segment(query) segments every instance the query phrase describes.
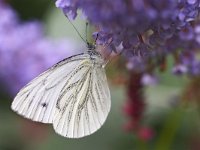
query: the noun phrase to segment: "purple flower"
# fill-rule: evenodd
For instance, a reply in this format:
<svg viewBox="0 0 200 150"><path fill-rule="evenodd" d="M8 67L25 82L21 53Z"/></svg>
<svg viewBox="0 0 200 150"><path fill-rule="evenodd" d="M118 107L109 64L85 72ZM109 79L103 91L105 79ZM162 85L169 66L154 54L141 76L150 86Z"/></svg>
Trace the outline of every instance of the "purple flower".
<svg viewBox="0 0 200 150"><path fill-rule="evenodd" d="M173 73L177 75L180 75L185 74L189 71L188 70L187 66L186 66L182 64L177 64L179 65L174 66L172 70Z"/></svg>
<svg viewBox="0 0 200 150"><path fill-rule="evenodd" d="M63 9L63 11L65 14L69 14L68 15L71 19L75 19L75 18L77 15L77 11L76 0L75 1L71 0L57 0L56 2L56 6L59 8Z"/></svg>
<svg viewBox="0 0 200 150"><path fill-rule="evenodd" d="M149 84L149 86L153 85L157 85L158 83L158 78L151 74L144 74L142 77L141 81L143 85L148 86Z"/></svg>
<svg viewBox="0 0 200 150"><path fill-rule="evenodd" d="M8 6L4 4L0 4L0 13L4 15L0 19L0 80L4 81L8 86L12 94L14 94L29 81L42 72L57 62L65 58L74 54L73 50L77 49L75 45L72 41L67 40L57 41L53 41L44 36L42 26L40 22L35 21L23 23L18 20L17 16L13 10Z"/></svg>
<svg viewBox="0 0 200 150"><path fill-rule="evenodd" d="M108 45L110 46L109 50L116 52L116 47L123 44L123 52L125 57L128 61L128 67L134 70L143 72L147 71L148 65L153 63L154 66L159 65L158 61L169 54L176 53L177 50L192 52L200 46L200 36L195 27L198 26L198 16L200 8L200 1L198 0L149 0L116 0L114 1L108 0L56 0L56 6L62 9L66 15L72 14L73 18L76 17L77 10L80 9L86 16L90 22L99 28L98 34L99 36L97 43L101 45ZM146 57L142 57L144 53ZM150 55L147 58L146 55Z"/></svg>
<svg viewBox="0 0 200 150"><path fill-rule="evenodd" d="M1 16L0 23L0 35L1 37L1 33L4 32L9 31L9 29L13 27L13 26L17 24L18 20L18 18L14 11L7 5L5 5L2 1L2 0L0 2L0 12Z"/></svg>

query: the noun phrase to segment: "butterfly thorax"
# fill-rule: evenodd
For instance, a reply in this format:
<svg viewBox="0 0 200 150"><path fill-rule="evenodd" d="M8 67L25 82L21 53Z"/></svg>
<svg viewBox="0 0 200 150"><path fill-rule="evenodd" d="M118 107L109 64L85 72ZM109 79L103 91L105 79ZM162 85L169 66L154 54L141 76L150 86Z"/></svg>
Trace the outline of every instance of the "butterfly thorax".
<svg viewBox="0 0 200 150"><path fill-rule="evenodd" d="M88 50L87 52L89 55L89 60L91 63L92 67L103 67L104 63L105 64L104 60L99 52L98 52L94 50Z"/></svg>
<svg viewBox="0 0 200 150"><path fill-rule="evenodd" d="M87 43L87 47L89 51L94 51L96 49L96 45L95 44Z"/></svg>

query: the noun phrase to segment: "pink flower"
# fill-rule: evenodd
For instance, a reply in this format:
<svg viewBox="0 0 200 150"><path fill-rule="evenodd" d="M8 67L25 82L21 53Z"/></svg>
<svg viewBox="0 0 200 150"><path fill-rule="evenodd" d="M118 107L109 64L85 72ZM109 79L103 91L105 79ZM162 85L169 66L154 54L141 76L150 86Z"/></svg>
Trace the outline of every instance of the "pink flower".
<svg viewBox="0 0 200 150"><path fill-rule="evenodd" d="M142 76L142 74L140 74L132 72L130 77L129 82L127 89L127 100L125 104L123 109L124 113L128 116L130 120L125 126L126 126L125 129L129 130L133 130L137 129L140 125L141 118L142 118L145 107L144 99L142 93L143 95L142 89L143 91L143 86L141 82Z"/></svg>
<svg viewBox="0 0 200 150"><path fill-rule="evenodd" d="M138 133L137 133L139 138L144 141L148 141L152 139L153 138L155 134L153 130L154 129L152 129L148 127L143 127L139 129Z"/></svg>

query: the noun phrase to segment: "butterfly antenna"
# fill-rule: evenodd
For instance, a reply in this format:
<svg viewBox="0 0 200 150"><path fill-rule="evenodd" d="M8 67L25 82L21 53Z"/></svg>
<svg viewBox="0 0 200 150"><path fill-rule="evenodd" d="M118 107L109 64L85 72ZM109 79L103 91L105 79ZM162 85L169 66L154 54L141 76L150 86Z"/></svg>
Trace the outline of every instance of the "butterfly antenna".
<svg viewBox="0 0 200 150"><path fill-rule="evenodd" d="M79 36L83 41L85 43L88 45L88 42L86 38L86 41L80 33L75 26L68 17L66 14L66 16L69 22L75 30Z"/></svg>
<svg viewBox="0 0 200 150"><path fill-rule="evenodd" d="M86 40L87 44L89 44L88 39L88 22L86 22L86 27L85 32Z"/></svg>
<svg viewBox="0 0 200 150"><path fill-rule="evenodd" d="M98 32L95 40L95 46L97 41L97 40L99 36Z"/></svg>

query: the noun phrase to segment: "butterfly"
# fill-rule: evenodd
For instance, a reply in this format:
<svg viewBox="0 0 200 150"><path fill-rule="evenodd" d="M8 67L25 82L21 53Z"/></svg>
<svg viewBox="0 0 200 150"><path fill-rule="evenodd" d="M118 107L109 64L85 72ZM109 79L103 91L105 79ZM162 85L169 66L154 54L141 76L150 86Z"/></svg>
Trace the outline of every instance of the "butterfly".
<svg viewBox="0 0 200 150"><path fill-rule="evenodd" d="M21 89L14 99L11 106L12 110L24 117L32 120L38 122L53 124L53 127L56 133L60 134L62 136L70 138L80 138L91 134L98 130L104 123L107 117L110 110L111 104L111 98L104 67L105 67L105 61L102 57L97 51L93 50L87 50L89 51L76 55L72 56L61 61L57 63L46 71L34 79Z"/></svg>

